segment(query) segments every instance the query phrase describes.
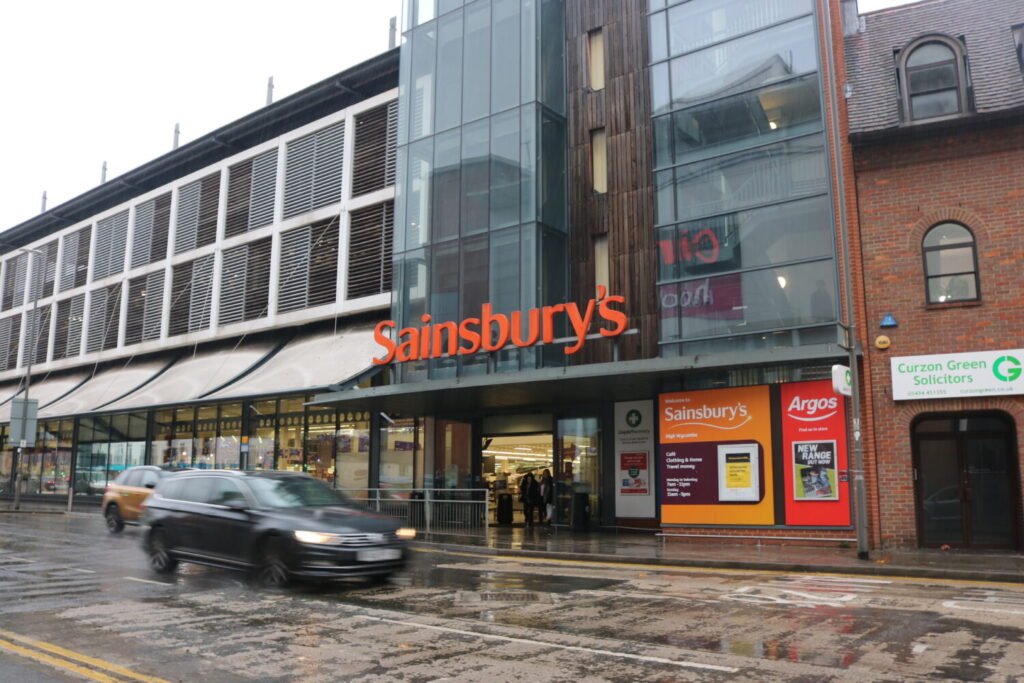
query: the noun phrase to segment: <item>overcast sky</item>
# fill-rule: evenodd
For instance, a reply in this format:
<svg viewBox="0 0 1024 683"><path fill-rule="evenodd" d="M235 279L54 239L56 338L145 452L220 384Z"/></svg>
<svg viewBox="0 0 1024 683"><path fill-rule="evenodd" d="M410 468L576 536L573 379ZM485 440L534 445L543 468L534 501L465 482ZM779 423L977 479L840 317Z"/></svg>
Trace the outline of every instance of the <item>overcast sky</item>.
<svg viewBox="0 0 1024 683"><path fill-rule="evenodd" d="M400 0L174 0L10 0L0 10L0 131L3 153L0 168L0 230L6 230L39 213L44 189L50 209L100 184L102 163L106 160L108 181L171 150L175 122L181 126L182 145L265 105L267 77L274 76L275 101L387 49L389 17L400 15ZM900 3L908 0L860 0L861 12Z"/></svg>

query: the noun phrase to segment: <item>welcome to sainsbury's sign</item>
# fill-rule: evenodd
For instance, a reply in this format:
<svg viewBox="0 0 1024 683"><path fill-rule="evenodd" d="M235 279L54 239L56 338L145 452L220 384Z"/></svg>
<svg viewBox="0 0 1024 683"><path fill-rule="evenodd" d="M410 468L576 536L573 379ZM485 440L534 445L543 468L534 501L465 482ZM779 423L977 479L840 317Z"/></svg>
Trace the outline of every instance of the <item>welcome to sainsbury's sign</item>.
<svg viewBox="0 0 1024 683"><path fill-rule="evenodd" d="M596 298L589 300L582 312L574 302L512 312L507 315L494 312L491 303L482 304L480 316L466 318L459 322L434 322L430 314L421 315L422 327L401 327L393 337L387 333L397 329L397 322L389 320L381 321L374 330L374 340L384 351L384 356L372 359L375 365L439 358L446 356L472 355L481 351L490 352L502 349L510 343L518 347L526 347L553 342L557 316L565 315L576 337L564 350L566 355L574 354L581 349L597 315L612 326L598 329L602 337L616 337L626 330L627 318L624 312L611 308L613 304L625 305L625 298L621 296L608 296L605 286L599 286Z"/></svg>

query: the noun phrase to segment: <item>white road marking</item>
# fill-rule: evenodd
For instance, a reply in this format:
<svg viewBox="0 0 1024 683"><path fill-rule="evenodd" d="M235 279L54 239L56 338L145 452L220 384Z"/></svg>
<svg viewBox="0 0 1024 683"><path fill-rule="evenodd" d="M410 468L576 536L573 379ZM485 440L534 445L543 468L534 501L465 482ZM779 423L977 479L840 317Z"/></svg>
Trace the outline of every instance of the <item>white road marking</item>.
<svg viewBox="0 0 1024 683"><path fill-rule="evenodd" d="M162 586L168 586L168 584L162 582L143 579L138 578L134 577L125 576L121 578L128 580Z"/></svg>
<svg viewBox="0 0 1024 683"><path fill-rule="evenodd" d="M7 560L8 559L24 562L33 563L37 562L37 560L13 556L8 556Z"/></svg>
<svg viewBox="0 0 1024 683"><path fill-rule="evenodd" d="M72 567L71 570L83 573L90 573L92 574L97 573L93 570L92 570L77 568Z"/></svg>
<svg viewBox="0 0 1024 683"><path fill-rule="evenodd" d="M617 652L606 650L561 644L473 631L420 623L409 621L364 615L354 615L358 618L455 634L486 639L499 640L536 646L546 648L553 648L634 660L646 662L663 664L681 667L732 673L737 673L739 668L685 661L673 660L665 658Z"/></svg>
<svg viewBox="0 0 1024 683"><path fill-rule="evenodd" d="M1024 614L1024 609L1015 610L1013 609L997 609L981 607L979 603L959 603L956 601L944 601L942 606L954 609L997 613Z"/></svg>
<svg viewBox="0 0 1024 683"><path fill-rule="evenodd" d="M925 651L929 647L924 644L917 644L913 646L912 651L915 654L919 654Z"/></svg>

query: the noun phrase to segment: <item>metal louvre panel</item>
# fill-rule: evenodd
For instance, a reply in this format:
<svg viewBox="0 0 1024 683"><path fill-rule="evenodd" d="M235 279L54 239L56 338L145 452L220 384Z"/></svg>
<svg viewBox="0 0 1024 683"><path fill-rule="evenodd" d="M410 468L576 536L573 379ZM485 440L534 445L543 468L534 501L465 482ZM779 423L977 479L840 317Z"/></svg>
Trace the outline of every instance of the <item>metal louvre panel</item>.
<svg viewBox="0 0 1024 683"><path fill-rule="evenodd" d="M278 307L279 312L304 309L306 307L311 243L311 225L285 232L281 236L281 246L279 278Z"/></svg>
<svg viewBox="0 0 1024 683"><path fill-rule="evenodd" d="M156 198L153 231L148 264L166 258L169 234L170 220L171 194L169 192Z"/></svg>
<svg viewBox="0 0 1024 683"><path fill-rule="evenodd" d="M142 331L145 307L146 285L146 276L130 279L128 285L128 302L125 333L125 344L130 345L142 342Z"/></svg>
<svg viewBox="0 0 1024 683"><path fill-rule="evenodd" d="M355 124L352 175L352 195L357 196L381 189L386 186L387 148L390 105L386 104L355 116Z"/></svg>
<svg viewBox="0 0 1024 683"><path fill-rule="evenodd" d="M272 246L272 240L268 237L249 244L249 248L247 256L247 267L244 320L251 320L268 316L270 270Z"/></svg>
<svg viewBox="0 0 1024 683"><path fill-rule="evenodd" d="M53 356L54 361L79 355L84 313L84 306L85 294L81 294L57 303L57 317Z"/></svg>
<svg viewBox="0 0 1024 683"><path fill-rule="evenodd" d="M178 254L195 248L196 242L200 205L201 181L198 180L179 188L178 209L174 253Z"/></svg>
<svg viewBox="0 0 1024 683"><path fill-rule="evenodd" d="M286 144L285 178L284 193L283 218L287 218L309 210L312 200L312 188L314 171L315 145L315 134L311 134Z"/></svg>
<svg viewBox="0 0 1024 683"><path fill-rule="evenodd" d="M171 288L171 301L169 315L169 337L188 332L190 297L192 282L192 274L194 261L184 263L173 266Z"/></svg>
<svg viewBox="0 0 1024 683"><path fill-rule="evenodd" d="M142 341L159 339L161 328L164 276L164 271L157 271L146 276L146 299L143 322Z"/></svg>
<svg viewBox="0 0 1024 683"><path fill-rule="evenodd" d="M21 315L15 315L4 319L0 320L0 370L14 369L17 365L17 357L20 338L20 333Z"/></svg>
<svg viewBox="0 0 1024 683"><path fill-rule="evenodd" d="M350 217L350 230L346 293L348 300L384 292L391 290L391 249L393 229L393 202L389 201L382 204L368 207L351 212Z"/></svg>
<svg viewBox="0 0 1024 683"><path fill-rule="evenodd" d="M191 332L210 328L213 272L214 266L214 255L210 254L193 261L191 293L190 300L188 331Z"/></svg>
<svg viewBox="0 0 1024 683"><path fill-rule="evenodd" d="M57 252L58 244L56 239L40 247L41 255L36 257L35 266L44 268L44 273L42 277L42 290L40 294L35 291L39 286L39 277L38 273L32 277L32 285L29 300L31 301L38 297L46 298L53 294L57 267Z"/></svg>
<svg viewBox="0 0 1024 683"><path fill-rule="evenodd" d="M63 236L64 249L60 265L59 277L59 287L60 291L66 291L73 288L75 285L76 260L78 251L78 243L84 230L88 228Z"/></svg>
<svg viewBox="0 0 1024 683"><path fill-rule="evenodd" d="M66 289L69 289L86 285L87 280L90 254L91 240L91 227L87 226L78 231L78 237L75 244L76 250L71 252L73 260L71 275L71 286Z"/></svg>
<svg viewBox="0 0 1024 683"><path fill-rule="evenodd" d="M108 288L98 288L91 293L89 309L89 324L86 345L86 353L102 350L105 335L107 319Z"/></svg>
<svg viewBox="0 0 1024 683"><path fill-rule="evenodd" d="M278 151L276 147L253 158L251 189L249 203L249 217L247 229L251 230L269 225L273 222L273 218L277 172L277 163Z"/></svg>
<svg viewBox="0 0 1024 683"><path fill-rule="evenodd" d="M247 159L228 168L228 185L225 230L225 236L230 237L243 234L248 230L253 159Z"/></svg>
<svg viewBox="0 0 1024 683"><path fill-rule="evenodd" d="M395 184L396 174L397 138L398 120L398 100L388 103L387 134L385 148L385 186L390 186Z"/></svg>
<svg viewBox="0 0 1024 683"><path fill-rule="evenodd" d="M216 239L217 220L219 204L220 172L218 171L200 180L201 190L196 238L196 247L203 246L214 243Z"/></svg>
<svg viewBox="0 0 1024 683"><path fill-rule="evenodd" d="M337 274L339 235L339 222L336 218L332 220L312 226L313 240L310 262L307 307L312 307L336 302L337 292Z"/></svg>
<svg viewBox="0 0 1024 683"><path fill-rule="evenodd" d="M344 120L316 133L316 147L312 196L312 209L323 207L341 201L341 193L344 157Z"/></svg>
<svg viewBox="0 0 1024 683"><path fill-rule="evenodd" d="M136 207L133 235L133 245L131 257L131 267L135 268L149 263L149 259L152 241L152 235L156 209L154 199L141 204Z"/></svg>
<svg viewBox="0 0 1024 683"><path fill-rule="evenodd" d="M42 363L46 361L49 342L49 333L51 306L48 305L29 312L29 334L34 336L34 340L27 338L26 345L32 352L32 363Z"/></svg>
<svg viewBox="0 0 1024 683"><path fill-rule="evenodd" d="M7 261L3 285L3 294L0 303L0 309L5 311L24 303L25 295L25 283L27 272L27 253L22 253Z"/></svg>
<svg viewBox="0 0 1024 683"><path fill-rule="evenodd" d="M219 325L241 322L244 318L245 304L248 245L243 245L223 251Z"/></svg>
<svg viewBox="0 0 1024 683"><path fill-rule="evenodd" d="M129 214L127 210L97 222L97 234L93 280L94 281L123 271L127 236Z"/></svg>

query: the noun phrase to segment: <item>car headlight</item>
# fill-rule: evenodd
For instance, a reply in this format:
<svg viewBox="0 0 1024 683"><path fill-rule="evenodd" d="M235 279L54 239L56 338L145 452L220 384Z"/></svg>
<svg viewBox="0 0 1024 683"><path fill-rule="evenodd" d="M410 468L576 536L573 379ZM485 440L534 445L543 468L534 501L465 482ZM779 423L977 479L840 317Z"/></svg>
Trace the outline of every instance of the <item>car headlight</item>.
<svg viewBox="0 0 1024 683"><path fill-rule="evenodd" d="M411 540L415 538L416 534L416 529L412 528L405 527L399 528L396 532L396 536L401 539L406 540Z"/></svg>
<svg viewBox="0 0 1024 683"><path fill-rule="evenodd" d="M334 542L338 539L337 534L333 534L311 531L298 530L293 532L296 539L301 542L312 544L326 544Z"/></svg>

